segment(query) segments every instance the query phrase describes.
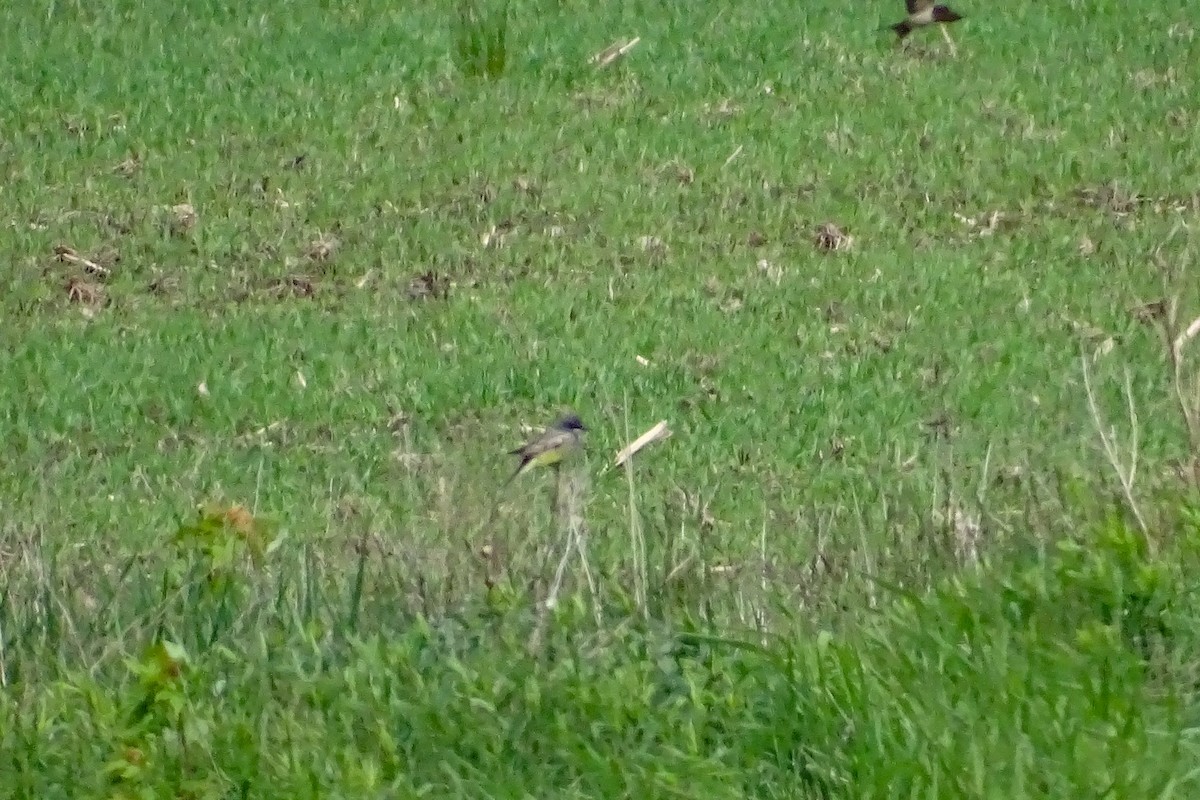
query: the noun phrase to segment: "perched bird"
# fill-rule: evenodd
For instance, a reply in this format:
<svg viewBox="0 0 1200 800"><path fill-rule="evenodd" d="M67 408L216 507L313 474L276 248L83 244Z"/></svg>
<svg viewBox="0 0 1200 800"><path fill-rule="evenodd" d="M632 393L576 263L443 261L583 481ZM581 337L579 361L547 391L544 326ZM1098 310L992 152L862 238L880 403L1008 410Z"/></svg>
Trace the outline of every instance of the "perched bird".
<svg viewBox="0 0 1200 800"><path fill-rule="evenodd" d="M945 5L935 3L935 0L906 0L906 8L908 15L906 19L889 27L897 33L899 39L903 39L915 29L938 23L949 23L963 19L960 15Z"/></svg>
<svg viewBox="0 0 1200 800"><path fill-rule="evenodd" d="M504 485L506 486L522 474L536 467L545 466L558 466L562 460L579 446L582 432L588 431L577 415L572 413L565 416L534 439L522 446L509 451L509 455L518 455L520 460L516 470Z"/></svg>

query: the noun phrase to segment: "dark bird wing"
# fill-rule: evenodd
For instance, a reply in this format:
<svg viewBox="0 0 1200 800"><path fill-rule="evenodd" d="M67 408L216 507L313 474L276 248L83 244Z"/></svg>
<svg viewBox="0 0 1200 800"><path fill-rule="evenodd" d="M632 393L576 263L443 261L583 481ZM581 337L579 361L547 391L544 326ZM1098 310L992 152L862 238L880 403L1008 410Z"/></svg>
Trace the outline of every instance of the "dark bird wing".
<svg viewBox="0 0 1200 800"><path fill-rule="evenodd" d="M523 461L531 460L544 453L555 448L569 443L573 438L573 432L560 430L548 430L536 439L509 452L513 455L520 455Z"/></svg>
<svg viewBox="0 0 1200 800"><path fill-rule="evenodd" d="M565 448L573 444L576 435L573 431L557 429L547 431L538 438L522 446L508 452L512 455L519 455L519 462L515 470L505 483L506 487L526 469L531 462L550 451L560 447Z"/></svg>

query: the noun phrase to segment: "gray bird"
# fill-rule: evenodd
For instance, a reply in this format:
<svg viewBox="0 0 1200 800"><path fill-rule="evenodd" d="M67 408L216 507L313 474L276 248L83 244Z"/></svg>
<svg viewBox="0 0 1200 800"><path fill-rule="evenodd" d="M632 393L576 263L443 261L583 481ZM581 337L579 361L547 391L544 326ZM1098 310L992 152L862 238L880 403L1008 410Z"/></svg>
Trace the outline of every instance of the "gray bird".
<svg viewBox="0 0 1200 800"><path fill-rule="evenodd" d="M581 436L587 429L576 414L570 413L548 428L538 436L522 446L509 451L509 455L519 455L519 462L516 470L504 485L506 486L521 475L537 467L546 466L557 466L578 447L581 441Z"/></svg>

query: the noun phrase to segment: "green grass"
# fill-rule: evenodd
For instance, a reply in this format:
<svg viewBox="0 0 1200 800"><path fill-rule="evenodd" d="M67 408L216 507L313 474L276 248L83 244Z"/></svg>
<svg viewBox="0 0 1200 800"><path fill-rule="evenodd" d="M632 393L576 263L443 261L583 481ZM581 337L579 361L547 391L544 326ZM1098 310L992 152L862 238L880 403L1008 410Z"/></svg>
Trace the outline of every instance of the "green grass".
<svg viewBox="0 0 1200 800"><path fill-rule="evenodd" d="M174 4L38 2L0 10L0 64L11 79L0 100L0 410L0 676L1 786L15 796L176 796L961 797L1188 796L1195 790L1194 605L1182 569L1193 558L1194 502L1171 476L1190 452L1157 332L1129 310L1165 294L1158 263L1194 270L1200 165L1191 60L1197 31L1186 10L1107 3L964 8L951 47L927 30L899 49L880 27L900 18L893 3L582 4L573 0L413 4L295 1L253 8L193 0ZM511 447L569 406L589 425L585 494L578 503L593 588L572 555L553 622L539 610L564 551L567 522L548 513L549 479L519 480L493 511ZM1126 371L1139 418L1137 502L1163 552L1134 549L1128 510L1099 446L1082 383L1080 353L1089 357L1100 404L1123 431ZM195 551L170 539L199 502L241 503L281 526L258 568L243 566L237 537ZM636 457L634 478L604 468L618 448L662 418L674 435ZM147 678L140 652L157 640L185 647L185 680ZM1152 653L1124 635L1124 614L1150 594L1159 602L1134 628L1156 630ZM147 757L121 784L106 785L102 767L127 746ZM637 35L641 42L607 69L588 65L593 53ZM847 248L827 252L813 242L825 222L852 236ZM160 689L175 699L129 723L130 708ZM1200 310L1200 290L1185 278L1175 286L1189 319ZM1058 547L1065 538L1100 554L1086 569ZM58 245L104 267L99 277L55 256ZM233 557L229 584L201 579Z"/></svg>

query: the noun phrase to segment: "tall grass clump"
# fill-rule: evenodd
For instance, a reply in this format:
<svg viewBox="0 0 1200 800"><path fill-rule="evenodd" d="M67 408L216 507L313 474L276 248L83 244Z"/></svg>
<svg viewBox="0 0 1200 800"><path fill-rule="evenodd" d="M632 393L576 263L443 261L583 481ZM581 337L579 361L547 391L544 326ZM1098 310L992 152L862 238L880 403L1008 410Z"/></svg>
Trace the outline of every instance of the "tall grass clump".
<svg viewBox="0 0 1200 800"><path fill-rule="evenodd" d="M1148 557L1138 531L1114 519L1084 537L1063 539L1044 556L1021 558L976 574L949 579L922 593L894 591L894 601L880 614L831 639L821 659L821 674L805 676L826 699L826 712L842 716L842 738L828 744L828 768L850 796L1027 797L1071 796L1164 797L1180 790L1185 775L1194 792L1195 741L1187 722L1196 712L1195 690L1185 676L1194 672L1196 599L1189 577L1199 564L1200 528L1183 526L1167 557Z"/></svg>
<svg viewBox="0 0 1200 800"><path fill-rule="evenodd" d="M509 52L508 33L509 7L505 0L458 0L457 21L455 32L455 49L456 63L461 72L470 77L498 78L504 73L508 65Z"/></svg>
<svg viewBox="0 0 1200 800"><path fill-rule="evenodd" d="M236 508L207 510L102 589L76 592L73 581L9 578L0 610L6 685L0 696L0 792L9 797L321 797L333 794L412 796L718 797L1162 797L1195 792L1195 674L1198 606L1190 577L1200 568L1200 524L1187 512L1155 556L1121 515L1052 545L946 578L924 589L882 588L877 608L857 607L821 627L780 610L775 630L754 636L706 623L683 607L597 619L585 593L572 594L548 610L481 598L430 614L389 590L381 565L330 557L271 534L271 527ZM98 600L110 621L87 622Z"/></svg>

